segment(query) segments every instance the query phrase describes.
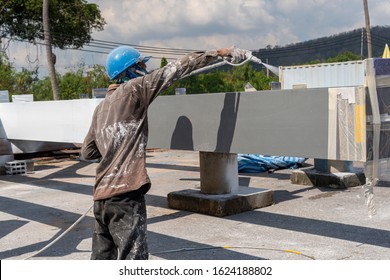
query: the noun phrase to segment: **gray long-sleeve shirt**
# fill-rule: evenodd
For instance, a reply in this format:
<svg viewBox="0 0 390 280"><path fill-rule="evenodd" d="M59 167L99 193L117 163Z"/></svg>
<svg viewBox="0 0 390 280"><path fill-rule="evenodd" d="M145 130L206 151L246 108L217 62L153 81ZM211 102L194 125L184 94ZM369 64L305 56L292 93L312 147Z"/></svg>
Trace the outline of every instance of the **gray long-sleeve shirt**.
<svg viewBox="0 0 390 280"><path fill-rule="evenodd" d="M145 185L150 186L150 180L147 174L145 163L146 159L145 153L148 135L148 127L147 110L152 101L164 90L168 88L172 83L195 70L206 66L217 59L217 51L211 51L192 53L185 56L181 59L169 64L142 77L136 78L120 85L111 85L106 97L97 107L94 112L91 126L82 146L81 153L85 159L91 159L102 158L96 169L96 180L93 195L94 201L108 198L138 189Z"/></svg>

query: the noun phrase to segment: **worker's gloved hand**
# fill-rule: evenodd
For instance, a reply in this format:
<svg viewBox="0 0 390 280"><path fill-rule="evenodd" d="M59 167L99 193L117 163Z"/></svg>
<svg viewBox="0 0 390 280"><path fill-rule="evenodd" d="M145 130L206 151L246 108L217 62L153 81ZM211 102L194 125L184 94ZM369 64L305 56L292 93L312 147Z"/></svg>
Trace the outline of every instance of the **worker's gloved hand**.
<svg viewBox="0 0 390 280"><path fill-rule="evenodd" d="M236 47L237 46L232 46L232 47L220 49L218 51L218 55L222 57L231 57L231 62L234 63L238 63L247 58L246 55L247 51Z"/></svg>
<svg viewBox="0 0 390 280"><path fill-rule="evenodd" d="M241 49L234 46L233 45L230 49L231 62L234 63L238 63L246 59L246 51Z"/></svg>

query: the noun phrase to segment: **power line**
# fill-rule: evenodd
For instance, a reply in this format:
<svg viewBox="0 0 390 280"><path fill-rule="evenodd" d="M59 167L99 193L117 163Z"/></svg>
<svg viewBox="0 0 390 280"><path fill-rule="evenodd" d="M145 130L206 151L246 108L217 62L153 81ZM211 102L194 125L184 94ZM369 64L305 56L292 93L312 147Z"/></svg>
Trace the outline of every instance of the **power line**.
<svg viewBox="0 0 390 280"><path fill-rule="evenodd" d="M138 48L153 50L172 51L184 52L188 53L200 51L201 50L174 48L156 47L147 46L128 43L123 43L108 41L100 40L96 39L92 39L92 41L94 41L112 45L116 46L121 45L125 45L132 46Z"/></svg>
<svg viewBox="0 0 390 280"><path fill-rule="evenodd" d="M92 49L80 48L78 49L65 47L61 50L68 50L86 52L100 54L107 54L110 52L108 51L100 51ZM152 59L160 59L165 58L169 60L174 60L178 58L171 57L167 57L163 55L165 54L169 54L171 55L176 53L164 53L156 51L153 51L153 53L157 54L161 54L159 55L154 55L153 54ZM27 40L20 39L16 38L4 37L4 38L16 41L28 43L32 43ZM46 44L42 42L34 42L34 44L45 46Z"/></svg>
<svg viewBox="0 0 390 280"><path fill-rule="evenodd" d="M270 59L290 57L292 53L304 53L309 55L315 53L326 52L334 49L334 44L337 44L339 48L354 48L354 46L361 46L361 28L359 30L340 38L341 35L336 35L332 36L325 41L321 38L277 48L252 50L254 55L265 56ZM174 60L178 58L173 56L181 56L193 52L200 51L193 49L186 49L163 47L155 47L137 44L94 39L92 38L90 42L86 44L83 48L74 48L66 47L62 50L71 50L99 54L108 54L111 49L121 45L125 45L134 47L142 53L151 55L153 59L160 59L164 58L170 60ZM372 31L372 44L377 47L380 47L388 42L389 38L380 35ZM31 43L30 41L11 37L4 37L11 40ZM66 35L57 33L52 36L55 37L61 36L66 38ZM43 42L34 42L34 44L45 45Z"/></svg>
<svg viewBox="0 0 390 280"><path fill-rule="evenodd" d="M137 44L126 42L118 42L103 40L95 39L91 38L90 42L84 45L99 48L108 49L112 49L116 47L124 45L129 46L136 48L141 52L149 53L153 54L154 53L161 54L165 55L165 54L183 55L194 52L200 51L201 50L189 49L179 48L159 47L155 47ZM66 38L71 39L71 37L58 33L54 33L53 36L54 37Z"/></svg>

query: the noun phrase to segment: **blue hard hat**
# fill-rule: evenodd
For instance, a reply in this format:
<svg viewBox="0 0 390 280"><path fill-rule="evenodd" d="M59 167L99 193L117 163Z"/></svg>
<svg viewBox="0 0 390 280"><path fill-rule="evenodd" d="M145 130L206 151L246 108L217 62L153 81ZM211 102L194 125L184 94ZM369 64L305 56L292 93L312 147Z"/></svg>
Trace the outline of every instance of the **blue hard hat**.
<svg viewBox="0 0 390 280"><path fill-rule="evenodd" d="M139 51L131 47L127 46L121 46L112 50L108 55L106 61L106 70L108 75L111 80L113 80L120 74L128 68L140 61L147 62L151 57L142 57Z"/></svg>

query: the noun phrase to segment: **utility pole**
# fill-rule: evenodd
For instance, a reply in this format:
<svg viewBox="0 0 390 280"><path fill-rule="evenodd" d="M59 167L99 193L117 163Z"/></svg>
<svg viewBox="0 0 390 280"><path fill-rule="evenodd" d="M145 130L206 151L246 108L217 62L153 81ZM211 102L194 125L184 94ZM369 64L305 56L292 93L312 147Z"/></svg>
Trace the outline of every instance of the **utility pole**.
<svg viewBox="0 0 390 280"><path fill-rule="evenodd" d="M360 57L362 61L364 56L363 53L364 35L364 32L365 28L362 28L361 40L361 44Z"/></svg>
<svg viewBox="0 0 390 280"><path fill-rule="evenodd" d="M48 69L49 74L50 76L54 100L58 100L60 99L59 95L59 91L58 84L56 76L55 68L54 63L55 65L55 56L52 52L51 41L50 29L49 20L49 0L43 0L43 9L42 13L43 21L44 35L44 39L46 50Z"/></svg>
<svg viewBox="0 0 390 280"><path fill-rule="evenodd" d="M367 40L368 54L368 58L372 58L372 47L371 38L370 25L369 12L367 0L363 0L364 8L365 18L366 28Z"/></svg>
<svg viewBox="0 0 390 280"><path fill-rule="evenodd" d="M2 64L3 54L2 56L3 50L2 39L0 36L0 64Z"/></svg>

